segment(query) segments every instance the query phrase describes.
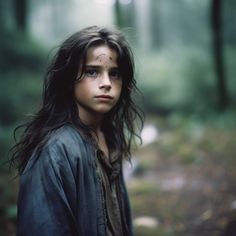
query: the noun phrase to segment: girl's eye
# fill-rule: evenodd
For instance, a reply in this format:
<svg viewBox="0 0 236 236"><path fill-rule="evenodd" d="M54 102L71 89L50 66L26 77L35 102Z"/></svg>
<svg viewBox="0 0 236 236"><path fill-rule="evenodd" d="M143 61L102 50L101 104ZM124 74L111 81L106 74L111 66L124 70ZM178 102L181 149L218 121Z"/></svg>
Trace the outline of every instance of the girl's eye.
<svg viewBox="0 0 236 236"><path fill-rule="evenodd" d="M109 74L112 79L120 79L121 78L120 74L118 70L113 70L115 71L111 71L110 74Z"/></svg>
<svg viewBox="0 0 236 236"><path fill-rule="evenodd" d="M93 69L86 69L85 72L85 76L90 77L97 77L98 73L97 70Z"/></svg>

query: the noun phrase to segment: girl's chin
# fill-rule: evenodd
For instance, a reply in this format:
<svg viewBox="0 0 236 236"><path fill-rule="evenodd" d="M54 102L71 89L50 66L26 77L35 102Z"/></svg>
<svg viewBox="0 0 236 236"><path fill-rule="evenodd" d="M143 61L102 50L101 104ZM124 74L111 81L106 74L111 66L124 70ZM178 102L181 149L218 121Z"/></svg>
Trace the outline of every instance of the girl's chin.
<svg viewBox="0 0 236 236"><path fill-rule="evenodd" d="M96 107L98 108L94 111L97 113L103 114L107 113L112 110L113 106L107 106L106 105L102 106Z"/></svg>

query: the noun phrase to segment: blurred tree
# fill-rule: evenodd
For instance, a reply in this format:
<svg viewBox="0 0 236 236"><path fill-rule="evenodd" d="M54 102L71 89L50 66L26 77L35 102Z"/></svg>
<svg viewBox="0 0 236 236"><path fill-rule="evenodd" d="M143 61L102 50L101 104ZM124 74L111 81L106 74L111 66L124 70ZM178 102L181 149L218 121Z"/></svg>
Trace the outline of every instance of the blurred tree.
<svg viewBox="0 0 236 236"><path fill-rule="evenodd" d="M135 15L135 26L137 34L136 33L137 36L135 41L137 44L138 48L143 50L146 52L150 50L152 45L152 37L151 24L152 20L150 16L151 15L151 11L150 6L151 8L150 0L144 0L142 1L134 1Z"/></svg>
<svg viewBox="0 0 236 236"><path fill-rule="evenodd" d="M224 31L224 42L232 46L235 46L236 44L236 28L234 23L236 20L236 1L234 0L226 0L228 1L224 1L223 10L223 15L224 23L223 27Z"/></svg>
<svg viewBox="0 0 236 236"><path fill-rule="evenodd" d="M0 30L2 28L4 23L4 19L3 15L4 11L3 10L4 4L3 0L0 0Z"/></svg>
<svg viewBox="0 0 236 236"><path fill-rule="evenodd" d="M134 26L134 20L133 1L128 2L125 4L123 3L119 0L115 0L114 8L115 12L115 19L116 25L120 28L130 27Z"/></svg>
<svg viewBox="0 0 236 236"><path fill-rule="evenodd" d="M29 4L28 0L14 0L14 7L15 17L16 25L17 29L23 32L25 32L27 28L27 22L28 8L28 4Z"/></svg>
<svg viewBox="0 0 236 236"><path fill-rule="evenodd" d="M150 0L150 9L151 27L152 46L156 47L161 45L160 38L160 18L159 9L160 1L158 0L159 1L154 0Z"/></svg>
<svg viewBox="0 0 236 236"><path fill-rule="evenodd" d="M9 26L10 26L12 22L11 21L11 12L12 10L11 1L8 1L0 0L0 30L3 31L4 31L10 28ZM2 38L2 35L1 36Z"/></svg>
<svg viewBox="0 0 236 236"><path fill-rule="evenodd" d="M213 44L214 54L215 66L217 78L218 96L219 102L218 106L221 111L226 109L228 106L228 95L226 87L226 78L224 69L223 50L223 43L222 22L222 10L221 12L222 6L222 0L212 0L211 5L211 16L213 35Z"/></svg>
<svg viewBox="0 0 236 236"><path fill-rule="evenodd" d="M122 27L125 25L124 22L124 20L122 16L121 4L120 4L119 0L115 0L115 6L114 4L115 8L114 6L115 14L115 22L117 26Z"/></svg>
<svg viewBox="0 0 236 236"><path fill-rule="evenodd" d="M128 29L126 28L132 29L132 35L135 31L136 33L135 16L135 5L134 0L127 1L115 0L114 8L115 24L116 24L118 28L123 29Z"/></svg>

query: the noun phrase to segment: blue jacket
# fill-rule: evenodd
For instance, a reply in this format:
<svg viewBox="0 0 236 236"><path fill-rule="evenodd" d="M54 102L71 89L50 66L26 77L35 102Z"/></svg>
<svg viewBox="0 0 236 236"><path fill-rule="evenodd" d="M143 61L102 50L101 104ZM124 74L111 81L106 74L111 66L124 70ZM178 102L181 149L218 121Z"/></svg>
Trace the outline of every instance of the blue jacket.
<svg viewBox="0 0 236 236"><path fill-rule="evenodd" d="M18 223L17 236L101 236L106 235L106 221L101 183L99 180L96 165L96 148L82 138L80 134L73 128L68 125L59 129L50 137L48 141L41 150L40 155L33 153L23 173L20 177L20 188L18 198ZM133 235L129 203L122 172L120 175L121 195L123 214L128 230L127 235Z"/></svg>

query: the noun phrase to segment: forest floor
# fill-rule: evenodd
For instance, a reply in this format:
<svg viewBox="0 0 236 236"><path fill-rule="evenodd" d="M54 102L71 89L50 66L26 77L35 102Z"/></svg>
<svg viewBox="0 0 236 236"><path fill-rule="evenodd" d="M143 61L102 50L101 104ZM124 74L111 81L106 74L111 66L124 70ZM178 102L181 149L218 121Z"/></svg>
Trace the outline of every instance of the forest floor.
<svg viewBox="0 0 236 236"><path fill-rule="evenodd" d="M140 148L135 154L135 163L132 168L132 174L127 178L134 218L135 228L137 236L170 236L174 235L187 236L229 236L236 235L235 227L236 225L236 190L235 186L236 172L236 159L235 161L236 146L234 143L236 136L235 130L229 129L202 127L191 127L190 131L177 130L165 131L161 132L157 139L153 142Z"/></svg>
<svg viewBox="0 0 236 236"><path fill-rule="evenodd" d="M152 141L141 146L134 154L132 165L125 166L125 171L134 221L136 236L235 236L236 218L236 188L235 184L236 174L236 147L235 143L236 137L236 129L231 127L215 127L211 125L203 125L189 122L191 123L166 128L163 124L156 136ZM0 208L0 236L15 236L17 179L14 181L5 181L10 177L1 173L0 184L0 193L1 197ZM154 127L158 126L154 121Z"/></svg>

